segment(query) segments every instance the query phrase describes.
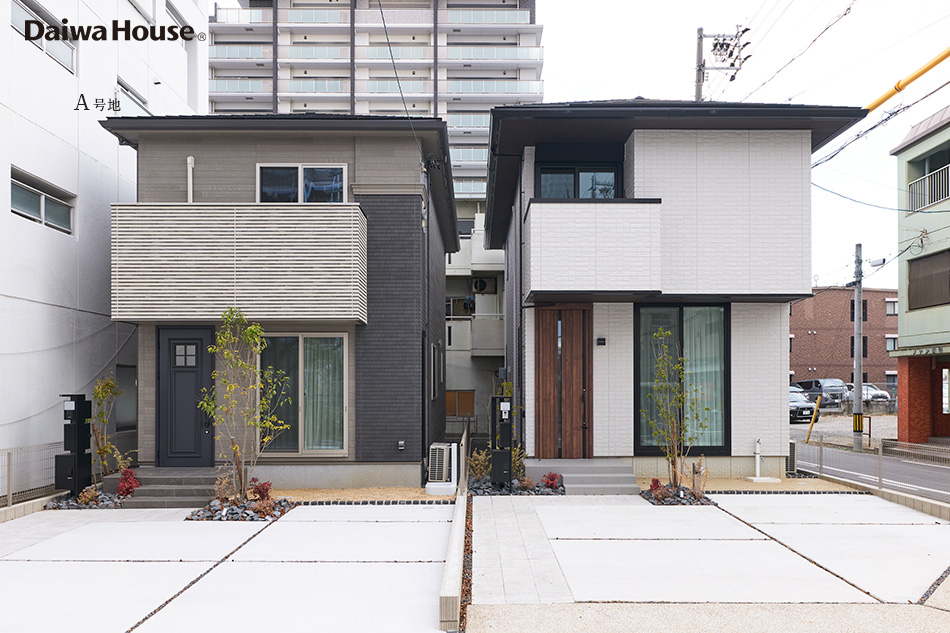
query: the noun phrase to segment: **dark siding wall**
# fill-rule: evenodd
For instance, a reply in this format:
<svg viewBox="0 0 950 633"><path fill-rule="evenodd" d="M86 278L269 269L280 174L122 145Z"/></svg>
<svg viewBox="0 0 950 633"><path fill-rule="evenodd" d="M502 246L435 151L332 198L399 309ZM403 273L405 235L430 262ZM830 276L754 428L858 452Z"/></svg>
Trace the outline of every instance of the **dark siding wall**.
<svg viewBox="0 0 950 633"><path fill-rule="evenodd" d="M436 367L430 367L430 371L436 372L436 399L429 398L429 410L426 449L430 443L443 440L445 432L445 334L445 251L435 212L430 204L427 223L428 229L428 320L427 337L430 343L436 346L438 361Z"/></svg>
<svg viewBox="0 0 950 633"><path fill-rule="evenodd" d="M356 461L417 461L422 459L423 372L423 266L422 199L417 196L356 196L367 217L368 240L368 324L356 327ZM405 441L405 450L398 450L398 441Z"/></svg>

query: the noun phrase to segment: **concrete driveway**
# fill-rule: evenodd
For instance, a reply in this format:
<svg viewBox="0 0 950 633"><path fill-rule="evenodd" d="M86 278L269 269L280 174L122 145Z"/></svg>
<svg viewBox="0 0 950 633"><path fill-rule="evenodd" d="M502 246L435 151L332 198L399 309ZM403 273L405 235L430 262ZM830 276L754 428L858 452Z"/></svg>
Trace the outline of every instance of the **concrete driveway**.
<svg viewBox="0 0 950 633"><path fill-rule="evenodd" d="M453 510L451 505L299 506L275 523L185 522L188 510L111 510L44 511L0 525L0 595L11 608L3 608L3 629L13 631L109 631L278 630L282 632L324 630L369 631L438 631L438 599Z"/></svg>
<svg viewBox="0 0 950 633"><path fill-rule="evenodd" d="M689 630L804 631L883 630L898 623L900 630L950 630L950 581L931 595L931 588L950 569L950 524L870 495L711 494L720 507L655 507L638 497L484 497L474 498L473 549L473 603L468 612L469 631L596 631L665 630L685 612L698 618L684 627ZM696 606L674 614L661 603ZM775 618L777 612L788 613L790 619Z"/></svg>

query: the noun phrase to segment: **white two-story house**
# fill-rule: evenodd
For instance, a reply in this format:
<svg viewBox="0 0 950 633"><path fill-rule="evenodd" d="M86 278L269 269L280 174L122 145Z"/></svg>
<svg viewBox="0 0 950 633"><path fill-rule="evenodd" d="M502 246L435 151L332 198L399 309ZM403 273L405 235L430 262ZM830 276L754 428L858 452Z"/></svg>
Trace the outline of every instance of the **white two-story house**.
<svg viewBox="0 0 950 633"><path fill-rule="evenodd" d="M752 475L756 440L761 441L763 475L783 475L787 451L788 301L810 294L811 235L810 166L812 153L866 115L861 108L638 100L502 107L493 110L485 239L488 247L506 250L506 367L514 385L519 435L529 456L543 458L633 457L635 475L666 474L660 447L641 411L649 408L654 376L653 334L661 327L671 332L673 344L686 359L687 387L699 395L707 420L690 454L705 455L713 477Z"/></svg>

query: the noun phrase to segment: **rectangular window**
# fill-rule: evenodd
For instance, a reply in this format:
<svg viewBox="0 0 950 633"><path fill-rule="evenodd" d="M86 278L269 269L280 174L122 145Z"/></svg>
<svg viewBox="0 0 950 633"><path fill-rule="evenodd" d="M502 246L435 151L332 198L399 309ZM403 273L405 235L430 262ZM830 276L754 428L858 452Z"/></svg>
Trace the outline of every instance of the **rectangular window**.
<svg viewBox="0 0 950 633"><path fill-rule="evenodd" d="M63 201L35 188L14 180L11 183L11 210L15 213L46 225L66 233L72 233L72 206Z"/></svg>
<svg viewBox="0 0 950 633"><path fill-rule="evenodd" d="M27 31L27 21L41 22L44 33L48 25L58 29L62 29L62 23L37 4L32 2L22 2L18 0L14 0L11 4L11 24L16 30L25 36ZM41 37L31 42L64 67L72 73L75 69L75 47L71 42L60 40L49 40ZM36 29L35 25L31 30Z"/></svg>
<svg viewBox="0 0 950 633"><path fill-rule="evenodd" d="M260 165L258 173L258 202L265 203L327 203L346 202L346 167L342 165Z"/></svg>
<svg viewBox="0 0 950 633"><path fill-rule="evenodd" d="M908 309L912 310L941 305L950 304L950 250L945 250L934 254L908 261Z"/></svg>
<svg viewBox="0 0 950 633"><path fill-rule="evenodd" d="M863 336L863 346L862 344L863 350L862 357L866 358L868 355L867 340L867 336ZM851 347L850 352L851 358L854 358L855 349L854 348L854 337L852 334L851 339Z"/></svg>
<svg viewBox="0 0 950 633"><path fill-rule="evenodd" d="M898 348L898 337L888 337L885 339L886 343L886 351L896 351Z"/></svg>
<svg viewBox="0 0 950 633"><path fill-rule="evenodd" d="M888 373L885 377L885 389L890 395L892 399L896 397L897 387L897 383L898 377L896 373Z"/></svg>
<svg viewBox="0 0 950 633"><path fill-rule="evenodd" d="M446 416L449 418L471 418L475 417L475 409L474 405L475 395L475 391L450 391L446 390Z"/></svg>
<svg viewBox="0 0 950 633"><path fill-rule="evenodd" d="M862 303L862 321L867 321L867 300L863 298ZM850 316L852 323L854 320L854 300L852 299L850 303Z"/></svg>
<svg viewBox="0 0 950 633"><path fill-rule="evenodd" d="M886 314L887 316L898 315L898 299L886 299L885 302Z"/></svg>
<svg viewBox="0 0 950 633"><path fill-rule="evenodd" d="M262 369L270 368L284 372L288 380L289 401L284 403L276 412L277 417L290 427L278 435L264 450L270 453L324 453L343 454L346 447L346 361L346 334L304 334L266 337L267 347L261 352L260 365Z"/></svg>
<svg viewBox="0 0 950 633"><path fill-rule="evenodd" d="M670 354L675 358L683 357L685 378L684 392L695 396L695 401L686 403L682 413L688 417L687 426L696 437L693 445L699 453L728 455L730 430L728 395L729 348L727 344L728 314L725 306L642 306L637 311L638 360L636 364L638 387L636 408L637 413L636 454L660 454L660 446L649 420L658 421L659 411L654 396L658 352L654 335L660 327L672 334L667 340ZM706 424L701 430L699 422Z"/></svg>
<svg viewBox="0 0 950 633"><path fill-rule="evenodd" d="M539 197L549 199L612 199L618 197L618 171L616 167L539 167Z"/></svg>

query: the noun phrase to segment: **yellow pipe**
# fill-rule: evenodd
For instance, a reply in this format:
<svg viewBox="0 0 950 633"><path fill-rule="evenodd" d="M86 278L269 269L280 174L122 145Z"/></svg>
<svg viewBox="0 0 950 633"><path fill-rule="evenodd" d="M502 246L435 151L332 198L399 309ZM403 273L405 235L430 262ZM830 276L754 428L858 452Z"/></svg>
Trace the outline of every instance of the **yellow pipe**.
<svg viewBox="0 0 950 633"><path fill-rule="evenodd" d="M896 83L894 87L865 108L870 112L877 108L896 94L901 91L914 81L950 56L950 49L949 47L925 65L912 74Z"/></svg>
<svg viewBox="0 0 950 633"><path fill-rule="evenodd" d="M819 395L816 404L809 427L808 432L806 438L806 444L809 442L813 427L816 421L819 411L820 403L823 396Z"/></svg>

